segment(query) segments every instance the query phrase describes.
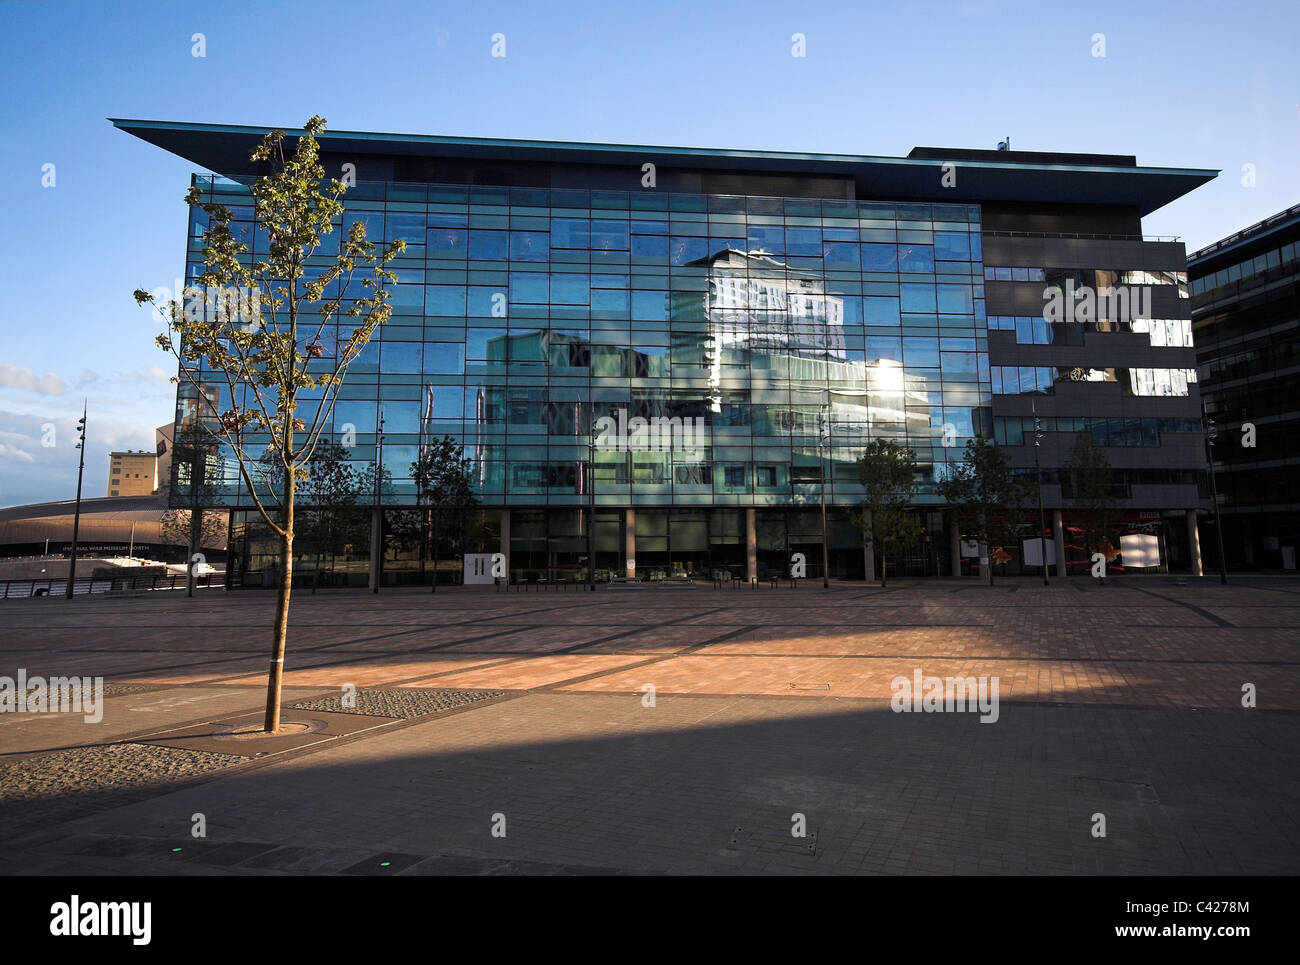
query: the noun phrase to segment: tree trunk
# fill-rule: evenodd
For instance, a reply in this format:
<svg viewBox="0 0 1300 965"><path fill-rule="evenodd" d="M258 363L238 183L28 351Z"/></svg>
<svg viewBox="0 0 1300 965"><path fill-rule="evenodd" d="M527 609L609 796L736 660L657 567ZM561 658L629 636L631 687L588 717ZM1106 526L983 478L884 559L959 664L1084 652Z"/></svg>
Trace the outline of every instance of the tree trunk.
<svg viewBox="0 0 1300 965"><path fill-rule="evenodd" d="M283 534L280 539L281 572L277 598L276 617L273 632L273 645L268 678L268 685L264 727L265 732L273 733L279 730L282 679L293 571L294 497L294 484L291 473L285 473L282 526Z"/></svg>
<svg viewBox="0 0 1300 965"><path fill-rule="evenodd" d="M881 561L881 583L882 589L887 587L887 579L888 559L887 554L882 552Z"/></svg>

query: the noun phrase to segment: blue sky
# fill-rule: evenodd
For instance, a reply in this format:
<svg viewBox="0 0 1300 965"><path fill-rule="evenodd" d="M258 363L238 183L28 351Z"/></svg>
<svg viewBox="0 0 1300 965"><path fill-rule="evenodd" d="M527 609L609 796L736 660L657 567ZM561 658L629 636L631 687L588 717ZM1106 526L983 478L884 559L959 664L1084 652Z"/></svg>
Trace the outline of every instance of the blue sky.
<svg viewBox="0 0 1300 965"><path fill-rule="evenodd" d="M977 0L925 3L581 3L261 2L84 2L0 0L0 506L71 496L76 485L72 427L86 396L92 409L86 493L103 496L109 449L153 447L153 427L171 419L174 395L168 359L151 344L158 326L130 300L133 288L167 286L182 273L189 164L111 128L109 116L288 126L319 112L337 129L893 155L924 145L990 148L1009 134L1016 149L1129 153L1146 165L1223 169L1222 177L1145 220L1146 233L1182 236L1191 250L1300 201L1300 76L1295 69L1300 3L1101 3ZM506 35L506 57L490 56L494 33ZM790 55L795 32L806 37L806 57ZM191 56L194 33L205 35L206 57ZM55 164L55 186L41 186L45 164ZM1106 57L1092 56L1097 32L1105 35ZM1241 183L1244 164L1254 165L1255 186ZM54 425L54 446L41 446L46 424Z"/></svg>

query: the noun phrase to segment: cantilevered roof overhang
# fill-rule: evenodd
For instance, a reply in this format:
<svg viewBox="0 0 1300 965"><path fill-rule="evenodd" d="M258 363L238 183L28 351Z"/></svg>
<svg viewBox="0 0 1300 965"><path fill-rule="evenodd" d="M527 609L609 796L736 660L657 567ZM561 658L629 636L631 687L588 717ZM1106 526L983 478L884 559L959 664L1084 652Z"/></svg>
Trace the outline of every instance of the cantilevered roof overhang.
<svg viewBox="0 0 1300 965"><path fill-rule="evenodd" d="M957 166L957 189L940 189L942 159L930 157L891 157L846 155L356 132L328 130L319 137L323 153L592 165L642 165L648 161L668 169L846 177L856 182L856 196L862 199L996 201L1097 204L1136 207L1143 217L1218 176L1217 170L1143 167L1108 163L1052 163L1040 160L952 159ZM270 128L168 121L111 119L114 126L220 176L239 177L258 173L248 154ZM285 127L289 148L304 131Z"/></svg>

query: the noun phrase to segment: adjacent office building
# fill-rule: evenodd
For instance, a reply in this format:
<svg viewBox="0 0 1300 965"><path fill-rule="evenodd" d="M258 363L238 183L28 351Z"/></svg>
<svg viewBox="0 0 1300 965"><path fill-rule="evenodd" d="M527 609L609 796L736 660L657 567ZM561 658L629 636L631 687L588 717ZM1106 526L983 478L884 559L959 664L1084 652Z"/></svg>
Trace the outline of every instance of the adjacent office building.
<svg viewBox="0 0 1300 965"><path fill-rule="evenodd" d="M995 437L1022 471L1034 473L1034 417L1039 419L1048 537L1071 544L1070 486L1060 471L1077 432L1086 431L1109 453L1128 532L1151 537L1162 567L1199 567L1196 519L1208 506L1184 247L1174 239L1144 239L1140 219L1214 177L1214 171L1141 167L1129 156L918 148L901 158L327 132L320 139L326 172L358 179L346 196L348 220L364 220L370 239L405 239L390 320L351 368L333 417L333 438L348 436L359 469L381 457L393 480L380 497L387 512L417 504L411 465L427 440L451 434L471 458L479 502L473 550L505 552L513 575L583 575L592 534L599 577L784 573L797 551L817 577L825 544L832 578L861 578L874 568L850 515L863 496L856 461L868 439L888 438L910 446L921 468L917 506L926 538L895 564L906 575L969 573L973 563L935 487L973 434ZM187 123L118 120L117 127L194 163L203 197L232 207L254 253L267 242L252 226L248 182L260 172L247 155L265 129ZM231 516L234 578L256 582L271 549L240 480L229 466L218 491ZM202 214L191 212L186 280L201 274ZM390 579L414 578L418 563L398 547L384 563ZM1078 302L1096 290L1131 292L1134 301ZM336 568L368 552L360 541L325 564ZM1058 572L1085 559L1078 547L1057 555ZM177 420L188 418L194 401L181 385ZM1012 573L1027 565L1019 547L1009 547Z"/></svg>
<svg viewBox="0 0 1300 965"><path fill-rule="evenodd" d="M1214 467L1223 529L1224 556L1229 570L1295 569L1300 533L1300 406L1294 386L1300 359L1300 204L1201 249L1188 259L1199 376L1207 416L1215 421ZM1217 541L1206 539L1207 559L1217 562Z"/></svg>
<svg viewBox="0 0 1300 965"><path fill-rule="evenodd" d="M107 496L111 497L124 496L146 496L155 492L157 473L157 453L139 449L138 451L114 451L109 454L110 466Z"/></svg>

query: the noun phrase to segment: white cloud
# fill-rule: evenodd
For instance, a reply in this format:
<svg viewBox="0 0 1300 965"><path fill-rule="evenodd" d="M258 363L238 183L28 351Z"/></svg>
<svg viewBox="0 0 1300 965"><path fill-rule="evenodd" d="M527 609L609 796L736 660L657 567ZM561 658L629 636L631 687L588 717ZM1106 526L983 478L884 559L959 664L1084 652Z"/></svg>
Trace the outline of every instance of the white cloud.
<svg viewBox="0 0 1300 965"><path fill-rule="evenodd" d="M14 365L6 362L0 362L0 386L18 389L39 394L56 396L64 394L66 387L64 381L57 373L50 371L40 377L31 367Z"/></svg>
<svg viewBox="0 0 1300 965"><path fill-rule="evenodd" d="M73 416L43 415L0 410L0 507L74 498L78 460L76 421L81 412ZM155 445L154 426L119 420L92 411L86 450L86 465L83 495L94 497L107 495L108 453L115 450L142 449L152 451Z"/></svg>
<svg viewBox="0 0 1300 965"><path fill-rule="evenodd" d="M22 449L0 441L0 459L8 459L10 458L29 463L34 463L35 459L32 454Z"/></svg>
<svg viewBox="0 0 1300 965"><path fill-rule="evenodd" d="M157 384L170 385L171 375L159 365L151 364L130 372L120 372L112 374L103 374L83 367L73 386L79 391L91 391L97 389L112 389L144 384L152 385Z"/></svg>

